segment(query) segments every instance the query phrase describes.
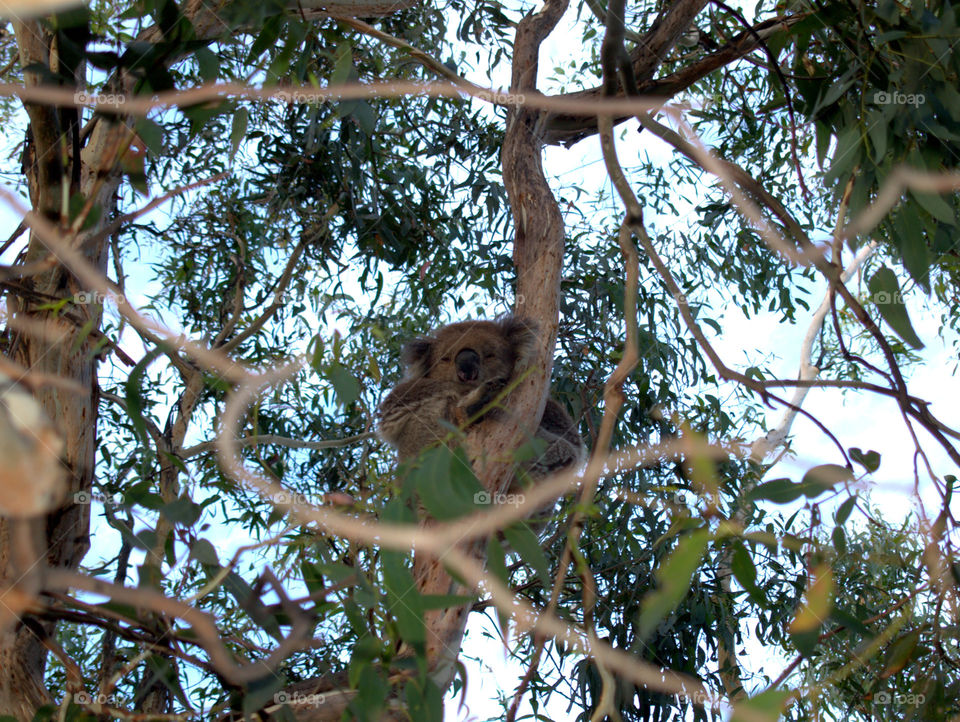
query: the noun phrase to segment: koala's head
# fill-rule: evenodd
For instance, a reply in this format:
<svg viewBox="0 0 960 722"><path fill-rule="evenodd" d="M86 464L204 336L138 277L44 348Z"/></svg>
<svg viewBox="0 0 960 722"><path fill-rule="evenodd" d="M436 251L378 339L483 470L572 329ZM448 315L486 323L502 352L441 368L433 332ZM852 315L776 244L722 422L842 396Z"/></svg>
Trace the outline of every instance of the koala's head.
<svg viewBox="0 0 960 722"><path fill-rule="evenodd" d="M451 324L435 331L432 336L414 339L405 346L402 355L408 378L422 377L457 382L467 386L476 386L496 379L509 380L516 369L524 367L530 360L536 340L535 326L532 322L511 316L495 321L469 321Z"/></svg>

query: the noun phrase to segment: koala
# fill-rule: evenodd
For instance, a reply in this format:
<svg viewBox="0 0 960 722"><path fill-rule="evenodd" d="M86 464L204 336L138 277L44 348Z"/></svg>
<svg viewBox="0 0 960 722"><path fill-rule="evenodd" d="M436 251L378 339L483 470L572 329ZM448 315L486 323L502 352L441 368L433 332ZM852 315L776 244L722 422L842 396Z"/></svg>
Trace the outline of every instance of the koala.
<svg viewBox="0 0 960 722"><path fill-rule="evenodd" d="M510 315L495 321L480 320L454 323L434 331L432 335L414 339L405 345L402 356L406 376L389 394L379 407L379 431L382 438L396 448L401 461L416 457L422 450L443 440L449 433L449 424L461 427L484 420L494 420L504 412L489 406L530 363L536 339L536 326L530 321ZM547 445L538 458L524 462L523 467L533 479L542 478L558 470L580 462L584 456L584 446L573 421L561 405L552 399L548 399L543 416L534 435Z"/></svg>

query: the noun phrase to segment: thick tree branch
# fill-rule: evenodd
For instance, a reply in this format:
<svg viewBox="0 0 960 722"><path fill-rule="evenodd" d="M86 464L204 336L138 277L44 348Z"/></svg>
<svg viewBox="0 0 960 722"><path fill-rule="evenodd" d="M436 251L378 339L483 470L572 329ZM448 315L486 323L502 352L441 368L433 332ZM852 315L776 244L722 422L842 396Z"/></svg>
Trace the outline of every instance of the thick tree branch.
<svg viewBox="0 0 960 722"><path fill-rule="evenodd" d="M490 493L499 494L509 484L512 476L512 452L522 436L516 419L539 419L543 412L553 355L559 311L560 274L563 254L564 230L562 216L542 169L542 145L536 126L537 115L518 106L509 113L502 153L503 176L515 224L514 261L517 271L517 314L538 322L540 331L532 370L511 395L512 418L497 424L477 424L468 435L467 448L480 482ZM546 0L541 10L525 17L518 25L514 48L511 93L519 94L535 90L540 46L566 10L568 0ZM434 679L443 690L451 681L470 605L426 612L428 662L433 668ZM449 594L459 588L438 560L418 552L414 564L414 574L421 594ZM458 553L473 559L482 559L483 539L456 546Z"/></svg>
<svg viewBox="0 0 960 722"><path fill-rule="evenodd" d="M679 39L691 26L694 19L707 4L709 0L674 0L660 15L631 54L632 73L637 84L641 84L651 79L658 68ZM608 10L608 24L610 18Z"/></svg>
<svg viewBox="0 0 960 722"><path fill-rule="evenodd" d="M288 0L285 4L286 11L294 14L304 21L317 20L334 16L369 17L389 15L418 5L420 0ZM229 0L218 0L212 4L209 0L188 0L181 10L184 16L190 19L198 39L207 40L223 34L244 32L244 28L238 28L226 22L221 16L222 10L229 4ZM139 35L138 40L146 42L156 42L162 38L163 32L159 26L152 26Z"/></svg>
<svg viewBox="0 0 960 722"><path fill-rule="evenodd" d="M761 46L762 42L779 32L787 30L794 24L804 18L807 14L798 14L784 18L765 21L754 26L751 31L745 31L720 48L685 68L662 78L642 80L637 73L637 85L639 94L668 100L716 70L749 54ZM563 112L547 112L542 122L544 128L543 141L548 144L569 146L596 133L596 124L592 118ZM563 95L557 97L591 104L603 97L602 86ZM633 117L633 114L619 114L614 119L615 125ZM617 96L623 96L623 88L618 88Z"/></svg>

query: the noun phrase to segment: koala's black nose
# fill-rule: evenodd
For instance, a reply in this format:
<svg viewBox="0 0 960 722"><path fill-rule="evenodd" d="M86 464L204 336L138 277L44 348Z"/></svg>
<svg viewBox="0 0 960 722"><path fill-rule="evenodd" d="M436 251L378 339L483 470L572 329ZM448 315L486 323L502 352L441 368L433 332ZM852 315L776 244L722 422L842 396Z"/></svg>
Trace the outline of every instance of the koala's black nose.
<svg viewBox="0 0 960 722"><path fill-rule="evenodd" d="M455 360L457 371L457 377L462 382L471 382L477 380L480 374L480 357L478 353L471 349L464 349L457 353Z"/></svg>

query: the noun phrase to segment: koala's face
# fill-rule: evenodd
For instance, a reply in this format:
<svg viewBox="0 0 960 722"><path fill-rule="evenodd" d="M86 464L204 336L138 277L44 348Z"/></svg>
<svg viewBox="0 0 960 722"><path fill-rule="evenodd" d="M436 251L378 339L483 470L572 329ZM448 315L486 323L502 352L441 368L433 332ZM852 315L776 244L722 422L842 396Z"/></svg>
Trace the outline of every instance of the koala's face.
<svg viewBox="0 0 960 722"><path fill-rule="evenodd" d="M509 317L501 321L471 321L451 324L438 330L434 337L417 339L406 346L404 355L409 375L453 382L472 387L496 380L509 380L513 374L515 367L527 358L535 338L533 327L529 323Z"/></svg>
<svg viewBox="0 0 960 722"><path fill-rule="evenodd" d="M493 380L510 378L516 360L516 356L508 341L493 323L476 322L447 326L439 332L431 350L431 363L427 374L427 378L458 382L471 387Z"/></svg>

